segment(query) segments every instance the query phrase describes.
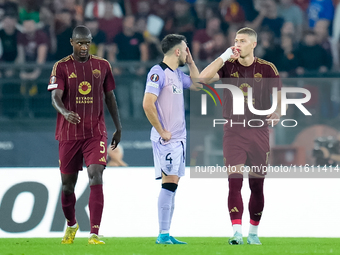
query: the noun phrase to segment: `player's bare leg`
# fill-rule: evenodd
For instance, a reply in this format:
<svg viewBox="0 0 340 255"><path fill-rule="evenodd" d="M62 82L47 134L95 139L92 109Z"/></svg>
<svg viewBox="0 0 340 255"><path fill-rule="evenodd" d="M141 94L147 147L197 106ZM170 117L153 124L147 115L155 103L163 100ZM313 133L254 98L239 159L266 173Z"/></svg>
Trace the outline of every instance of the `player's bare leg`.
<svg viewBox="0 0 340 255"><path fill-rule="evenodd" d="M251 192L251 196L249 202L250 224L249 232L247 240L248 245L249 244L258 245L262 245L258 237L258 227L262 214L262 213L264 206L264 196L263 192L264 176L260 174L252 172L250 172L249 175L249 185Z"/></svg>
<svg viewBox="0 0 340 255"><path fill-rule="evenodd" d="M75 208L76 198L74 193L74 189L77 181L78 175L78 173L72 174L62 174L61 172L62 188L62 192L61 197L62 203L62 207L65 217L67 220L67 228L64 236L61 242L63 244L72 244L74 240L77 231L79 227L75 217Z"/></svg>
<svg viewBox="0 0 340 255"><path fill-rule="evenodd" d="M103 183L102 178L104 167L105 166L97 164L93 164L88 166L87 170L88 170L89 183L91 191L90 192L89 203L90 219L90 223L91 229L90 236L88 242L90 244L105 244L105 242L100 240L98 236L99 229L103 210L104 202L102 183Z"/></svg>
<svg viewBox="0 0 340 255"><path fill-rule="evenodd" d="M186 244L186 243L178 240L169 234L170 226L174 210L174 203L176 191L178 184L180 178L176 175L167 175L167 176L162 173L162 189L161 189L158 201L158 213L160 232L155 244Z"/></svg>
<svg viewBox="0 0 340 255"><path fill-rule="evenodd" d="M241 170L244 165L240 164L232 168L230 166L228 173L229 190L228 199L228 207L234 233L232 238L229 239L228 242L231 245L239 245L243 244L242 231L242 225L243 203L241 194L241 190L243 181L243 173Z"/></svg>

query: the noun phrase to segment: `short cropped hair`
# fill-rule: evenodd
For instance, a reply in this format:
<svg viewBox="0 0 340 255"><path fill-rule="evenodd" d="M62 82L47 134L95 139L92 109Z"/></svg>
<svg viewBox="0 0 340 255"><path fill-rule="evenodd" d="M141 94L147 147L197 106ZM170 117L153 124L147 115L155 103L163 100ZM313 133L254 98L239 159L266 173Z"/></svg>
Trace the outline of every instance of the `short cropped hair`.
<svg viewBox="0 0 340 255"><path fill-rule="evenodd" d="M256 41L257 39L257 35L256 31L251 28L247 27L245 27L243 28L239 30L238 30L236 34L248 34L246 35L255 37Z"/></svg>
<svg viewBox="0 0 340 255"><path fill-rule="evenodd" d="M176 34L168 34L161 42L161 47L164 54L168 53L173 47L179 44L183 41L186 43L186 37L182 35Z"/></svg>

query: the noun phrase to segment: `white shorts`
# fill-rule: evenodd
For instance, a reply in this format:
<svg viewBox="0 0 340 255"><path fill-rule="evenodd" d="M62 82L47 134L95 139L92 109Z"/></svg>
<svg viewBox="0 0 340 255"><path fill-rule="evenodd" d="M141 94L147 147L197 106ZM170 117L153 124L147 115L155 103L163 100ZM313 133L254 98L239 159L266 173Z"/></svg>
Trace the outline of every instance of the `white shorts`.
<svg viewBox="0 0 340 255"><path fill-rule="evenodd" d="M162 172L166 175L175 175L181 177L185 175L185 157L186 145L185 141L174 142L163 145L159 142L152 141L153 152L155 171L155 179L162 179Z"/></svg>

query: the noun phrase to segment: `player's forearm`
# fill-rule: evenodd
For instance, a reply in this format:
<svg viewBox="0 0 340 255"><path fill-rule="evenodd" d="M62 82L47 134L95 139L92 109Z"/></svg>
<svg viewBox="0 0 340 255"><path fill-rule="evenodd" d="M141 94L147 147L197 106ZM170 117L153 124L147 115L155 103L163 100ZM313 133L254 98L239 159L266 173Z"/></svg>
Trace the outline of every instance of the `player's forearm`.
<svg viewBox="0 0 340 255"><path fill-rule="evenodd" d="M195 62L190 63L192 64L188 64L189 72L190 70L190 75L192 82L192 84L190 88L195 90L198 91L200 87L201 89L203 86L202 84L198 83L199 81L199 71L196 65L195 66Z"/></svg>
<svg viewBox="0 0 340 255"><path fill-rule="evenodd" d="M336 154L331 154L330 157L330 159L335 161L340 162L340 155Z"/></svg>
<svg viewBox="0 0 340 255"><path fill-rule="evenodd" d="M65 115L68 111L65 107L60 97L57 96L53 94L53 91L52 94L52 104L53 106L60 114Z"/></svg>
<svg viewBox="0 0 340 255"><path fill-rule="evenodd" d="M199 74L199 78L201 82L208 83L212 80L223 65L224 64L222 59L219 57L210 64Z"/></svg>
<svg viewBox="0 0 340 255"><path fill-rule="evenodd" d="M163 133L164 130L158 118L157 110L154 104L144 102L143 105L144 111L146 115L147 118L152 126L156 129L159 134Z"/></svg>
<svg viewBox="0 0 340 255"><path fill-rule="evenodd" d="M113 121L117 130L117 131L121 131L122 128L120 119L119 115L118 108L115 96L112 90L112 93L106 94L105 98L105 102L106 104Z"/></svg>

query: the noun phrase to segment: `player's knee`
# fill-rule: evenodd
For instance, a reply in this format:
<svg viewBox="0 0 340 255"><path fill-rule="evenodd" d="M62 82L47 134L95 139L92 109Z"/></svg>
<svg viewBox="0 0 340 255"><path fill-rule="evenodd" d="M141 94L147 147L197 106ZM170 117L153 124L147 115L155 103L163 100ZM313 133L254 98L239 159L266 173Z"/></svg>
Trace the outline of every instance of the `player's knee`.
<svg viewBox="0 0 340 255"><path fill-rule="evenodd" d="M263 190L264 178L253 178L249 177L249 186L252 193L257 194L263 194Z"/></svg>
<svg viewBox="0 0 340 255"><path fill-rule="evenodd" d="M102 177L103 172L104 168L104 166L98 165L90 165L88 168L88 175L89 179L101 179Z"/></svg>
<svg viewBox="0 0 340 255"><path fill-rule="evenodd" d="M67 195L75 193L74 192L74 188L76 187L72 184L64 184L63 183L62 188L63 193Z"/></svg>
<svg viewBox="0 0 340 255"><path fill-rule="evenodd" d="M168 190L172 192L175 192L178 186L178 184L174 183L163 183L162 186L162 188Z"/></svg>
<svg viewBox="0 0 340 255"><path fill-rule="evenodd" d="M242 174L234 173L235 174L230 174L228 178L229 186L229 193L231 193L240 192L242 188L243 182L243 176Z"/></svg>

